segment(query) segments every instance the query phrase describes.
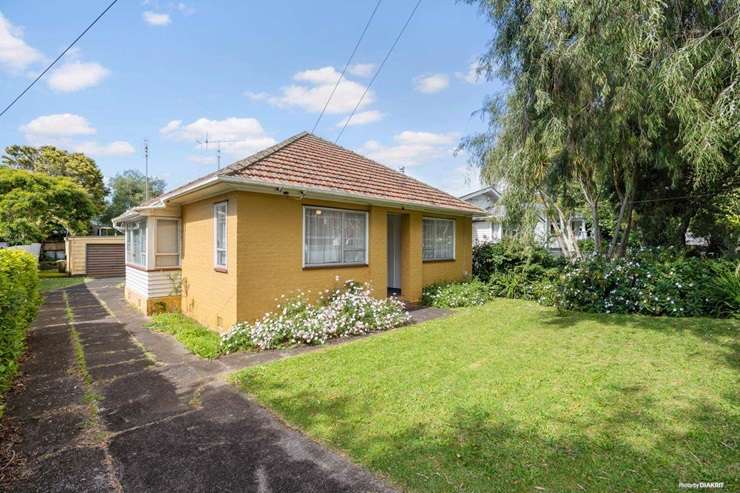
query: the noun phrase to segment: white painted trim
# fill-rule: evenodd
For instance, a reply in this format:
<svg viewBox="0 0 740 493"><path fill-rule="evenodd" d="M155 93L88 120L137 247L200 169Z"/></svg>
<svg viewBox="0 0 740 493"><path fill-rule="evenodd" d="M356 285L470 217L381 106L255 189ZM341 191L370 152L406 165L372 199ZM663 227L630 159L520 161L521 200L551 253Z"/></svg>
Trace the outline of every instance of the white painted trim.
<svg viewBox="0 0 740 493"><path fill-rule="evenodd" d="M228 263L228 200L213 203L213 255L214 267L218 268L227 269ZM218 230L218 220L217 209L221 206L225 206L225 219L224 232L225 236L224 240L225 262L223 265L218 263L218 244L217 240Z"/></svg>
<svg viewBox="0 0 740 493"><path fill-rule="evenodd" d="M181 219L174 217L158 217L154 217L154 251L153 255L154 259L154 268L169 268L180 267L182 242L181 233ZM159 252L158 239L158 230L160 221L175 221L176 225L177 247L177 253L163 252ZM177 265L165 266L156 266L156 258L159 256L177 256Z"/></svg>
<svg viewBox="0 0 740 493"><path fill-rule="evenodd" d="M253 191L264 193L286 194L291 191L305 198L329 199L340 200L356 203L378 205L409 210L434 212L472 216L485 212L481 210L477 211L452 207L437 206L430 204L390 199L385 199L363 194L316 188L273 182L260 181L228 176L220 176L218 181L231 184L252 187Z"/></svg>
<svg viewBox="0 0 740 493"><path fill-rule="evenodd" d="M425 217L424 217L422 217L422 261L435 261L456 260L456 219L452 218ZM453 229L452 227L453 237L453 248L452 250L453 254L451 258L438 258L424 259L423 247L424 235L423 227L424 225L423 220L442 221L448 221L453 223Z"/></svg>
<svg viewBox="0 0 740 493"><path fill-rule="evenodd" d="M332 266L341 267L363 265L369 265L369 236L370 232L369 223L369 215L368 211L353 209L348 209L325 207L319 206L303 205L302 210L302 268L323 267L328 267ZM343 212L360 213L364 214L365 222L365 238L364 263L335 263L313 264L306 264L306 210L314 210L325 210Z"/></svg>

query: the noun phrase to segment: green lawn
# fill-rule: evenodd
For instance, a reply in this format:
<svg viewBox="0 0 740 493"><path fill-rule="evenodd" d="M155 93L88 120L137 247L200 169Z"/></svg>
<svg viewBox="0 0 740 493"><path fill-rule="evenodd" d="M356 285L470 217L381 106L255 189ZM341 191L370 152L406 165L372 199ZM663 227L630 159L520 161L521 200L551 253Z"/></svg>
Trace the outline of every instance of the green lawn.
<svg viewBox="0 0 740 493"><path fill-rule="evenodd" d="M149 327L153 330L170 334L172 335L189 350L193 353L203 358L212 359L220 356L220 336L215 332L207 328L190 318L180 313L165 313L152 316L152 321Z"/></svg>
<svg viewBox="0 0 740 493"><path fill-rule="evenodd" d="M483 306L461 310L453 316L241 371L236 378L243 388L295 426L338 449L406 489L419 492L474 491L677 491L679 482L725 481L725 491L737 490L740 411L738 404L738 321L582 314L559 316L555 310L525 301L498 299Z"/></svg>
<svg viewBox="0 0 740 493"><path fill-rule="evenodd" d="M65 273L61 273L57 271L43 270L39 271L40 285L41 292L45 292L53 290L77 285L85 282L85 276L69 276Z"/></svg>

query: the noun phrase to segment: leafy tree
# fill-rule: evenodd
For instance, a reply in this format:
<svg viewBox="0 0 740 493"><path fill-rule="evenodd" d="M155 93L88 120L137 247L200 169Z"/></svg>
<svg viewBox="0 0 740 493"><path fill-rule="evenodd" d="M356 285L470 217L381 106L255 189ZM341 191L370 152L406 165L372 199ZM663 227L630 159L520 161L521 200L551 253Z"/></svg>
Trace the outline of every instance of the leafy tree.
<svg viewBox="0 0 740 493"><path fill-rule="evenodd" d="M483 177L490 182L508 181L507 194L531 208L543 208L566 255L581 256L568 219L581 210L589 215L596 251L611 257L623 255L637 218L651 217L655 208L648 205L656 190L670 200L680 189L696 195L711 190L736 171L740 125L738 61L740 30L739 0L712 2L641 0L574 2L567 0L465 0L478 6L496 28L488 50L481 59L482 71L491 77L496 73L510 83L508 94L488 99L483 110L489 121L489 131L466 138L462 143L483 166ZM683 218L676 227L678 231L688 223ZM608 217L609 230L601 230Z"/></svg>
<svg viewBox="0 0 740 493"><path fill-rule="evenodd" d="M20 145L12 145L5 148L5 153L0 160L3 166L30 171L45 173L51 176L62 176L70 178L87 190L99 212L105 207L105 198L108 192L104 184L103 176L95 161L91 158L82 153L73 153L51 146L36 147Z"/></svg>
<svg viewBox="0 0 740 493"><path fill-rule="evenodd" d="M112 219L118 216L130 208L141 204L145 199L145 194L146 176L139 171L131 169L118 174L110 180L111 196L110 202L100 219L101 224L110 224ZM154 198L163 193L166 186L165 181L159 178L153 177L149 177L149 197Z"/></svg>
<svg viewBox="0 0 740 493"><path fill-rule="evenodd" d="M54 233L66 231L72 234L83 234L88 232L90 220L97 211L88 193L78 184L66 177L55 177L40 173L0 167L0 237L12 244L23 244L42 241Z"/></svg>

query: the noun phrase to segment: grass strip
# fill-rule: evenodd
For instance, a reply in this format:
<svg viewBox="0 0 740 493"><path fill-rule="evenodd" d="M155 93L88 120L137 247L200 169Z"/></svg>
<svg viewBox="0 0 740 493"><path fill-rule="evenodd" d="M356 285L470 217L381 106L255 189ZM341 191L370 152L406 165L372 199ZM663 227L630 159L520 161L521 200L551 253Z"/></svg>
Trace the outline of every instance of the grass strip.
<svg viewBox="0 0 740 493"><path fill-rule="evenodd" d="M221 355L221 339L219 334L209 329L190 318L180 313L163 313L152 316L152 322L147 326L152 330L172 335L191 352L200 357L207 359L213 359Z"/></svg>

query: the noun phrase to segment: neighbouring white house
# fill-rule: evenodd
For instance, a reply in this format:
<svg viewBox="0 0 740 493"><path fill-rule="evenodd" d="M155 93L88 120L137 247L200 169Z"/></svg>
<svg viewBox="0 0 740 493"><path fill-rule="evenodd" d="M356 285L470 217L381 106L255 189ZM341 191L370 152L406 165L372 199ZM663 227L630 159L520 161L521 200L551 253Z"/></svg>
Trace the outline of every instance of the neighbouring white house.
<svg viewBox="0 0 740 493"><path fill-rule="evenodd" d="M486 211L485 215L474 216L472 224L473 230L472 237L474 243L500 242L504 235L503 224L506 211L504 205L499 203L502 195L494 186L489 186L460 197L460 199L470 203ZM542 215L535 227L535 237L546 247L556 254L560 253L560 248L553 234L553 229L547 218ZM571 223L577 239L582 240L589 237L584 218L573 218Z"/></svg>

